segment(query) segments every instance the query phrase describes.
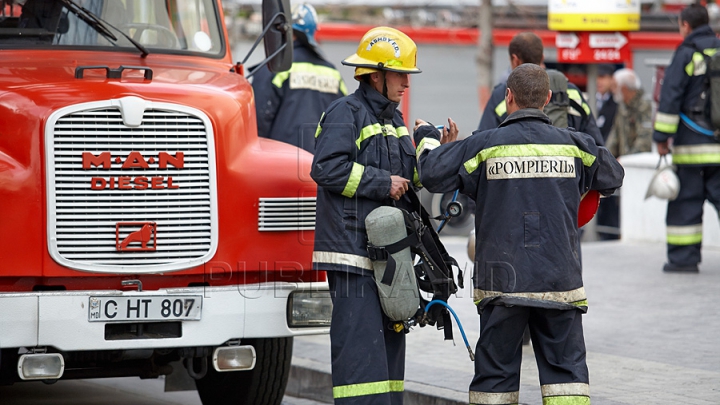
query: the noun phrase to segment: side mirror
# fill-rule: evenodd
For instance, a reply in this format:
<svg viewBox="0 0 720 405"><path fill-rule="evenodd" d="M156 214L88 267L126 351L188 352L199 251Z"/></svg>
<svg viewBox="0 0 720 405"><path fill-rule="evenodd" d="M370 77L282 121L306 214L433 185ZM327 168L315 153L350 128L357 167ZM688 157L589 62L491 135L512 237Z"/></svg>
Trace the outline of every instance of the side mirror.
<svg viewBox="0 0 720 405"><path fill-rule="evenodd" d="M266 57L269 58L267 65L271 72L277 72L286 71L290 69L292 65L293 54L292 37L292 23L289 17L291 12L289 0L263 0L262 6L263 18L263 25L267 31L264 37L264 44Z"/></svg>

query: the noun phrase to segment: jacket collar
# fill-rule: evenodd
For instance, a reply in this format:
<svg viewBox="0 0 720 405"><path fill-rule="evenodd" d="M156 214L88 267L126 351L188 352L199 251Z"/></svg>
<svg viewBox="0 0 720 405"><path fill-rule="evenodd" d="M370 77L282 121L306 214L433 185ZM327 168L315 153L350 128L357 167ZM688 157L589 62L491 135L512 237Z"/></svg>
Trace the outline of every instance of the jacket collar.
<svg viewBox="0 0 720 405"><path fill-rule="evenodd" d="M360 97L366 101L373 115L380 119L392 119L400 103L393 102L385 97L368 84L364 82L360 82L357 92Z"/></svg>
<svg viewBox="0 0 720 405"><path fill-rule="evenodd" d="M535 108L525 108L512 113L501 123L499 127L503 127L508 125L514 122L523 120L527 119L531 119L540 120L548 124L552 125L552 122L547 115L540 110Z"/></svg>
<svg viewBox="0 0 720 405"><path fill-rule="evenodd" d="M711 36L715 37L715 33L709 25L702 25L694 30L684 39L683 43L693 46L690 44L697 39L702 37Z"/></svg>

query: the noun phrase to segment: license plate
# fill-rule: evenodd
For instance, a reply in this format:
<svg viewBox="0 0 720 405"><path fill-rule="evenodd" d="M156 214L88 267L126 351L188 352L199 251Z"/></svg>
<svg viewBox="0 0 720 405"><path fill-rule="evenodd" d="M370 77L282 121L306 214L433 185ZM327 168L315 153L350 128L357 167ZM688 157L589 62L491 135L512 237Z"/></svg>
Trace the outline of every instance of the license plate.
<svg viewBox="0 0 720 405"><path fill-rule="evenodd" d="M166 321L189 320L201 320L202 296L95 296L89 298L88 322L119 322L142 321Z"/></svg>

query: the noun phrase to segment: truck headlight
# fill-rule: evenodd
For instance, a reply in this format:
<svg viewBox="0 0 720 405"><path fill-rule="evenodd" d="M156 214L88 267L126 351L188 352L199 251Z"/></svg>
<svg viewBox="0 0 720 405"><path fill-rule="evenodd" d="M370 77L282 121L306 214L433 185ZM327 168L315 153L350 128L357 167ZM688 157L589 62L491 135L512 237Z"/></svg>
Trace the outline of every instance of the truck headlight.
<svg viewBox="0 0 720 405"><path fill-rule="evenodd" d="M58 353L40 353L38 354L25 354L21 356L18 361L18 371L19 377L23 380L35 380L58 379L64 374L64 359L62 355Z"/></svg>
<svg viewBox="0 0 720 405"><path fill-rule="evenodd" d="M221 372L243 370L250 370L254 368L256 361L256 352L253 346L247 345L242 346L226 346L215 349L213 356L213 365L216 371Z"/></svg>
<svg viewBox="0 0 720 405"><path fill-rule="evenodd" d="M292 292L288 301L288 325L291 327L329 327L331 323L332 309L332 302L329 291L314 291L310 292Z"/></svg>

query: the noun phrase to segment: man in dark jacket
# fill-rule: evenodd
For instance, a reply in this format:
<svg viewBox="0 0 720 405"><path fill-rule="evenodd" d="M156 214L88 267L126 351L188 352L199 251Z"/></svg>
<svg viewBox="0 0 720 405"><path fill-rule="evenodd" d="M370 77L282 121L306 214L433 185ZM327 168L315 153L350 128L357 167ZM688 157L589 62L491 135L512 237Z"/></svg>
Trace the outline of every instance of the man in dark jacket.
<svg viewBox="0 0 720 405"><path fill-rule="evenodd" d="M317 17L315 9L310 4L298 4L293 7L293 64L289 71L272 74L267 67L262 67L255 75L252 83L255 95L258 129L258 136L274 139L294 145L313 153L315 146L314 132L322 114L331 102L347 94L346 86L340 74L331 63L324 59L315 39L315 34L317 27Z"/></svg>
<svg viewBox="0 0 720 405"><path fill-rule="evenodd" d="M613 126L618 105L613 96L614 84L613 74L615 71L615 66L611 64L599 64L597 71L598 76L596 82L597 91L596 96L597 118L596 122L605 143Z"/></svg>
<svg viewBox="0 0 720 405"><path fill-rule="evenodd" d="M377 27L368 31L361 40L356 53L344 60L343 64L355 67L355 77L361 84L356 92L331 104L317 126L316 147L311 174L317 185L317 213L313 259L313 267L317 270L326 270L333 303L332 325L330 333L331 343L333 394L336 404L371 405L402 404L404 386L405 334L389 329L389 319L382 310L367 249L368 238L365 229L365 219L370 212L383 205L392 205L409 210L415 210L406 193L412 185L418 185L415 148L398 107L409 86L408 74L421 72L416 66L416 45L407 35L393 28ZM457 134L457 127L451 122L450 128Z"/></svg>
<svg viewBox="0 0 720 405"><path fill-rule="evenodd" d="M709 123L705 94L708 90L706 82L707 60L703 55L710 55L720 48L720 41L708 24L709 18L705 7L693 4L682 10L679 21L679 30L684 39L676 51L670 64L666 69L654 126L653 138L661 155L669 154L670 150L669 139L673 140L672 157L680 183L680 190L676 199L668 202L666 221L667 227L667 262L662 269L667 272L698 272L698 265L701 260L702 226L703 203L707 200L720 210L720 144L713 134L713 129Z"/></svg>
<svg viewBox="0 0 720 405"><path fill-rule="evenodd" d="M592 135L598 145L604 145L603 138L589 107L579 89L573 83L568 83L567 95L570 101L568 109L568 126L585 133ZM542 66L544 57L542 39L532 32L525 32L516 35L511 41L509 46L510 64L513 69L524 63L531 63ZM496 128L505 120L508 115L505 105L506 82L502 82L495 87L485 108L479 125L478 130L483 130Z"/></svg>
<svg viewBox="0 0 720 405"><path fill-rule="evenodd" d="M578 209L582 195L592 189L607 196L622 185L624 170L606 148L598 146L590 135L554 127L542 110L551 97L548 74L536 64L524 64L513 70L508 79L506 98L508 117L497 129L476 132L465 140L440 146L439 133L434 127L419 122L414 137L420 146L418 168L422 184L431 192L446 192L458 188L476 201L476 246L474 280L474 298L480 314L480 336L476 347L475 376L470 386L470 404L518 404L523 332L528 325L538 364L543 401L572 405L589 403L588 375L581 317L588 305L583 284L578 242Z"/></svg>

